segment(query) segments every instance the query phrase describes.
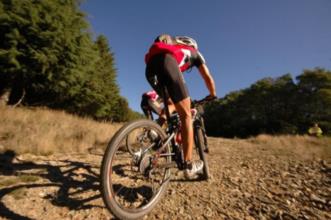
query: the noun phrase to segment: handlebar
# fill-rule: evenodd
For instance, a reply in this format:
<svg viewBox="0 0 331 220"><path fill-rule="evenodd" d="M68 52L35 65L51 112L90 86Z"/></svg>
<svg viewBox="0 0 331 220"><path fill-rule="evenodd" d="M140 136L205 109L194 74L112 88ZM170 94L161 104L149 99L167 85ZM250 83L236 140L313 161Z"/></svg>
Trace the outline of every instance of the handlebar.
<svg viewBox="0 0 331 220"><path fill-rule="evenodd" d="M218 98L215 96L214 97L210 96L206 96L206 97L200 100L192 100L191 103L192 107L202 105L206 103L214 100Z"/></svg>

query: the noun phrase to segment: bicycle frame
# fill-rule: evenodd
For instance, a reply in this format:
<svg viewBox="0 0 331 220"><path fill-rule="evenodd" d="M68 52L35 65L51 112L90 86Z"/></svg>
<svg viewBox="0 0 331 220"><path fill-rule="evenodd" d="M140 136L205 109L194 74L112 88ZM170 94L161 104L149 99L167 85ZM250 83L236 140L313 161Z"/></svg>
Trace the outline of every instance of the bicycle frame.
<svg viewBox="0 0 331 220"><path fill-rule="evenodd" d="M157 160L160 156L175 156L175 161L179 169L182 169L184 165L184 161L181 150L177 143L176 144L175 137L176 135L179 131L178 121L175 121L180 119L172 117L170 115L167 99L168 101L168 97L166 96L165 87L162 87L162 95L164 102L164 108L166 115L168 126L167 132L168 136L166 140L162 145L161 147L157 149L156 158L153 159ZM169 143L172 147L172 151L170 155L162 153L162 151L166 148ZM149 148L144 151L144 152L148 150ZM166 164L169 165L171 164Z"/></svg>
<svg viewBox="0 0 331 220"><path fill-rule="evenodd" d="M165 87L162 87L161 91L164 102L164 108L167 120L168 126L167 132L168 136L166 140L162 145L161 147L157 149L156 155L155 159L154 157L155 163L153 164L157 164L156 161L159 157L164 156L175 156L175 161L178 169L180 169L180 170L184 168L184 161L182 149L180 149L180 147L176 142L175 137L176 135L179 131L178 115L174 116L173 118L170 114L168 103L168 99ZM193 121L194 132L196 127L200 127L204 130L203 120L201 115L198 110L195 111L197 111L194 117ZM172 147L172 151L170 155L162 153L162 152L166 147L170 143ZM141 153L143 153L147 152L152 146L150 146ZM206 144L206 137L204 132L204 140ZM167 167L171 164L166 164Z"/></svg>

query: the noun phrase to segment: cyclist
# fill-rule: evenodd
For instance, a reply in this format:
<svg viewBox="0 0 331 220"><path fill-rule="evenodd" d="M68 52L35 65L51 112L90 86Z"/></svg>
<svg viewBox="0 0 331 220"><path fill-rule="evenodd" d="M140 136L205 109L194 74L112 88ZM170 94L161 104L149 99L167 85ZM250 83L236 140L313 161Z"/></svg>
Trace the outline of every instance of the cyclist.
<svg viewBox="0 0 331 220"><path fill-rule="evenodd" d="M192 154L194 141L193 136L193 129L191 115L191 104L189 94L182 73L194 66L197 67L203 79L210 94L205 98L212 99L216 98L216 93L215 84L203 57L198 50L198 46L195 40L186 36L181 36L173 37L167 34L162 34L156 38L145 57L146 67L146 77L149 83L158 94L162 96L162 86L166 88L167 97L171 99L166 100L169 104L169 112L176 110L179 114L182 126L181 132L184 156L184 173L187 178L191 178L202 171L203 167L203 162L199 160L195 161L192 161ZM159 117L166 119L163 111Z"/></svg>
<svg viewBox="0 0 331 220"><path fill-rule="evenodd" d="M319 127L317 123L314 123L314 125L308 129L308 134L312 136L321 137L323 133L322 129Z"/></svg>
<svg viewBox="0 0 331 220"><path fill-rule="evenodd" d="M143 110L145 116L148 118L153 120L153 113L159 115L161 114L164 107L164 105L161 97L153 90L143 93L141 103L140 105L142 110Z"/></svg>

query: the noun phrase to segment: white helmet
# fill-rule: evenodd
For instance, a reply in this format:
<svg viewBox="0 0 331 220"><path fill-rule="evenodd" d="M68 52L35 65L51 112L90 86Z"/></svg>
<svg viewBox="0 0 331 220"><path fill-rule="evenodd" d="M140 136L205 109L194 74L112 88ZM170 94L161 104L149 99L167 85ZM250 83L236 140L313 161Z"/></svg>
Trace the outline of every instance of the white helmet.
<svg viewBox="0 0 331 220"><path fill-rule="evenodd" d="M197 43L193 38L186 36L177 36L175 37L175 41L178 45L179 44L190 46L196 49L197 51L198 47Z"/></svg>
<svg viewBox="0 0 331 220"><path fill-rule="evenodd" d="M162 34L158 36L157 37L154 41L155 42L161 42L172 45L174 42L174 41L173 37L168 34Z"/></svg>

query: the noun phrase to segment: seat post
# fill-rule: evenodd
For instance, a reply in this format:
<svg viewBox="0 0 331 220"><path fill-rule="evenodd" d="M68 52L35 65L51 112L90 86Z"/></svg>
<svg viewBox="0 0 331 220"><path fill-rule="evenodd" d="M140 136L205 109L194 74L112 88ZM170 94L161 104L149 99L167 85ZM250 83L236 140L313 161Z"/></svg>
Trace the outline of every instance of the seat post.
<svg viewBox="0 0 331 220"><path fill-rule="evenodd" d="M168 99L166 91L166 87L164 86L162 86L162 96L164 103L164 107L166 115L166 117L169 124L170 114L168 104Z"/></svg>

